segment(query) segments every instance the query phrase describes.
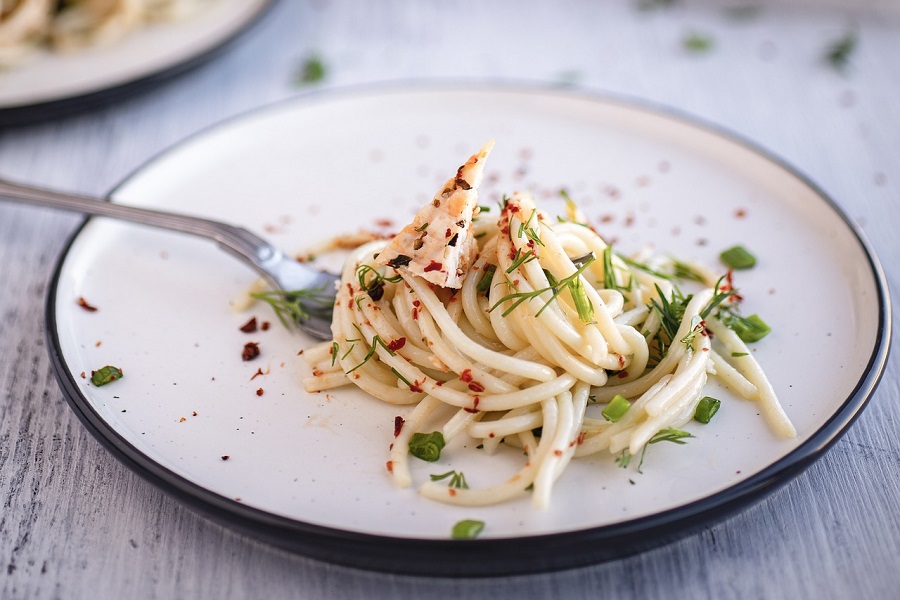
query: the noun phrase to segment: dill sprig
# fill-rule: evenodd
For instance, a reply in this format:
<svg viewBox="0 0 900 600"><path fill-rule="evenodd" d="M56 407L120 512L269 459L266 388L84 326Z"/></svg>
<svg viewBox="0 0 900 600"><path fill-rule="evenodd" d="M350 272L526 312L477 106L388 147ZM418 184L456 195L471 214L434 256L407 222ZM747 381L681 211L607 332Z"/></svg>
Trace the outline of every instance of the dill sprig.
<svg viewBox="0 0 900 600"><path fill-rule="evenodd" d="M379 336L375 335L373 338L366 355L360 363L345 373L350 374L364 365L372 358L373 358L377 351L377 347L379 345L387 351L391 356L395 356L395 352L389 348Z"/></svg>
<svg viewBox="0 0 900 600"><path fill-rule="evenodd" d="M531 249L523 253L521 249L517 249L516 253L510 266L505 273L509 274L522 265L538 258Z"/></svg>
<svg viewBox="0 0 900 600"><path fill-rule="evenodd" d="M434 474L430 475L431 481L440 481L449 478L448 486L452 488L461 489L470 489L463 473L453 470L442 474Z"/></svg>
<svg viewBox="0 0 900 600"><path fill-rule="evenodd" d="M578 301L577 296L579 293L584 294L583 288L579 287L579 284L574 283L595 259L592 255L576 272L553 285L530 292L517 292L506 295L497 301L490 309L491 312L507 301L513 301L511 306L507 310L502 313L503 318L507 316L520 305L527 301L537 298L546 292L551 291L552 296L536 314L538 317L565 289L569 289L577 306ZM583 298L590 303L586 296ZM578 315L581 316L580 310Z"/></svg>
<svg viewBox="0 0 900 600"><path fill-rule="evenodd" d="M310 318L310 312L321 312L333 309L335 300L334 293L327 289L327 284L317 288L288 291L280 290L271 290L260 292L254 292L250 294L252 298L263 301L271 306L282 324L286 327Z"/></svg>

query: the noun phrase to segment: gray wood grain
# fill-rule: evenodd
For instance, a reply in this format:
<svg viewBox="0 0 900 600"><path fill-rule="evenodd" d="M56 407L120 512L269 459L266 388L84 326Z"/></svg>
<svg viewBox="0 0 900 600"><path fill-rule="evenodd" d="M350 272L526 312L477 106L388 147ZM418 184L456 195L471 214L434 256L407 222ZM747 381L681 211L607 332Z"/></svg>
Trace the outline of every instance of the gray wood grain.
<svg viewBox="0 0 900 600"><path fill-rule="evenodd" d="M732 130L770 149L818 182L862 228L883 261L893 290L900 284L900 61L900 19L888 2L777 5L771 2L754 17L738 21L726 16L721 2L685 2L659 10L639 11L632 2L530 1L416 3L282 0L265 19L211 63L140 96L75 117L0 132L0 176L80 192L102 194L163 149L212 124L255 107L311 91L292 83L304 58L316 53L329 68L324 88L374 82L438 77L548 81L642 98L672 106ZM883 383L854 427L816 464L768 498L724 522L672 544L616 562L571 571L511 579L422 579L355 571L289 555L202 519L127 470L90 436L67 407L52 376L44 340L44 296L56 259L80 218L0 202L0 598L547 598L895 598L900 588L900 402L900 368L896 354L890 359ZM838 73L822 61L823 50L853 27L860 40L846 72ZM699 56L684 51L681 39L691 30L713 37L713 49Z"/></svg>

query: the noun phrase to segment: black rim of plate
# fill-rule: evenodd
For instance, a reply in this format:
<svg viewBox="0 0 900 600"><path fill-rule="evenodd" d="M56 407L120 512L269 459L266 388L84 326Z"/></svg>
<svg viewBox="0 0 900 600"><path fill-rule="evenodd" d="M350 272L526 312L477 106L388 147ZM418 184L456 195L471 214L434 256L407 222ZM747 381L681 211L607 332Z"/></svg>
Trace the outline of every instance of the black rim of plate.
<svg viewBox="0 0 900 600"><path fill-rule="evenodd" d="M844 434L867 404L882 376L889 352L891 332L891 308L886 278L865 237L833 200L813 182L784 161L738 135L677 110L636 99L603 93L565 90L534 83L502 82L468 84L437 82L411 84L400 82L393 85L357 86L346 90L309 93L230 119L202 131L162 153L162 157L191 140L242 119L291 102L327 101L332 98L389 91L426 92L444 89L473 92L501 91L528 94L561 95L632 107L676 120L731 140L775 164L806 185L841 218L863 250L877 290L879 309L875 344L864 371L852 392L826 423L788 455L737 484L687 505L620 523L581 530L523 537L464 540L440 540L388 537L326 527L278 516L240 503L210 491L165 468L135 448L100 417L80 391L73 372L66 365L57 332L56 310L58 285L69 250L89 219L73 233L57 262L48 291L46 306L47 339L52 367L68 403L90 433L128 468L201 515L246 535L311 558L350 567L411 575L480 577L514 575L566 569L617 559L666 544L710 525L763 498L800 474ZM131 180L131 175L117 186L110 196ZM156 157L143 165L139 171L152 165Z"/></svg>
<svg viewBox="0 0 900 600"><path fill-rule="evenodd" d="M0 128L25 126L75 115L91 109L101 108L156 88L160 85L203 65L224 52L239 38L259 22L262 18L274 5L277 0L265 0L249 18L209 47L161 69L136 76L111 86L30 104L5 107L0 107Z"/></svg>

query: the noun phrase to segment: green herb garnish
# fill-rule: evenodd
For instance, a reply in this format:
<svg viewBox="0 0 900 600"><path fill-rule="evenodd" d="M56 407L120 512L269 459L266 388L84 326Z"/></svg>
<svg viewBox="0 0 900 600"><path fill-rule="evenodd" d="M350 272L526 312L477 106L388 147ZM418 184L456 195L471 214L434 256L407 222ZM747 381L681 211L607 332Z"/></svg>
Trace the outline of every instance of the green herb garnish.
<svg viewBox="0 0 900 600"><path fill-rule="evenodd" d="M445 441L441 432L437 431L429 433L415 433L409 441L409 450L412 455L425 461L432 462L439 460L441 452L445 445Z"/></svg>
<svg viewBox="0 0 900 600"><path fill-rule="evenodd" d="M335 364L337 359L337 355L339 351L339 346L337 342L332 342L332 346L331 350L332 357L331 366L333 367Z"/></svg>
<svg viewBox="0 0 900 600"><path fill-rule="evenodd" d="M724 323L738 335L743 342L750 343L756 342L762 339L771 332L771 327L766 324L758 315L754 314L748 317L732 316L726 319Z"/></svg>
<svg viewBox="0 0 900 600"><path fill-rule="evenodd" d="M509 294L503 297L494 304L489 310L492 311L505 302L512 300L512 305L501 315L506 317L521 304L535 298L548 291L552 291L552 296L537 313L538 317L563 290L572 288L574 281L580 277L582 272L596 259L592 255L575 273L559 281L556 286L550 286L530 292L518 292Z"/></svg>
<svg viewBox="0 0 900 600"><path fill-rule="evenodd" d="M709 35L693 32L685 36L682 41L682 45L684 49L690 52L698 54L705 53L711 50L714 44L713 39Z"/></svg>
<svg viewBox="0 0 900 600"><path fill-rule="evenodd" d="M858 44L858 37L855 31L850 30L844 36L829 46L826 51L825 58L830 65L835 69L842 72L848 65L850 57L856 49Z"/></svg>
<svg viewBox="0 0 900 600"><path fill-rule="evenodd" d="M440 481L449 478L449 487L459 489L468 489L469 487L466 481L463 473L454 470L441 474L434 474L430 475L431 481Z"/></svg>
<svg viewBox="0 0 900 600"><path fill-rule="evenodd" d="M625 397L617 393L601 413L604 418L611 422L618 422L625 414L629 409L631 405Z"/></svg>
<svg viewBox="0 0 900 600"><path fill-rule="evenodd" d="M96 371L92 371L91 378L91 383L98 387L108 384L120 379L124 376L122 370L117 367L107 365Z"/></svg>
<svg viewBox="0 0 900 600"><path fill-rule="evenodd" d="M705 396L699 401L693 419L704 424L708 424L720 407L721 403L718 399L713 398L709 396Z"/></svg>
<svg viewBox="0 0 900 600"><path fill-rule="evenodd" d="M611 290L618 290L613 264L613 256L612 245L607 245L603 252L603 265L604 287Z"/></svg>
<svg viewBox="0 0 900 600"><path fill-rule="evenodd" d="M375 335L367 353L363 360L357 365L345 373L349 374L360 368L370 360L376 353L378 344L384 349L393 357L396 353L385 344L378 335Z"/></svg>
<svg viewBox="0 0 900 600"><path fill-rule="evenodd" d="M594 314L594 308L590 299L586 294L582 278L577 277L570 284L570 291L579 319L584 323L592 323Z"/></svg>
<svg viewBox="0 0 900 600"><path fill-rule="evenodd" d="M485 267L483 276L479 281L476 287L478 292L486 293L489 291L492 280L496 270L496 265L490 264Z"/></svg>
<svg viewBox="0 0 900 600"><path fill-rule="evenodd" d="M745 352L731 352L731 357L735 358L742 357L750 355L749 354Z"/></svg>
<svg viewBox="0 0 900 600"><path fill-rule="evenodd" d="M295 79L295 83L301 85L308 85L318 83L325 79L326 75L326 68L323 62L318 56L312 55L305 60Z"/></svg>
<svg viewBox="0 0 900 600"><path fill-rule="evenodd" d="M482 532L485 526L485 522L478 520L472 520L469 519L460 521L453 526L451 536L454 539L474 539Z"/></svg>
<svg viewBox="0 0 900 600"><path fill-rule="evenodd" d="M286 327L293 323L308 319L311 312L331 312L334 305L334 293L326 290L328 286L324 285L314 289L304 289L291 291L275 290L250 293L252 298L265 302L271 306L282 324Z"/></svg>
<svg viewBox="0 0 900 600"><path fill-rule="evenodd" d="M532 250L522 253L521 249L517 249L516 253L510 267L506 271L507 274L511 273L520 266L526 263L537 259L537 257Z"/></svg>
<svg viewBox="0 0 900 600"><path fill-rule="evenodd" d="M664 428L655 434L648 442L648 444L653 444L665 441L682 445L686 443L685 439L696 437L688 432L673 428Z"/></svg>
<svg viewBox="0 0 900 600"><path fill-rule="evenodd" d="M740 245L736 245L724 251L720 255L720 260L731 268L740 270L749 269L756 265L756 257Z"/></svg>

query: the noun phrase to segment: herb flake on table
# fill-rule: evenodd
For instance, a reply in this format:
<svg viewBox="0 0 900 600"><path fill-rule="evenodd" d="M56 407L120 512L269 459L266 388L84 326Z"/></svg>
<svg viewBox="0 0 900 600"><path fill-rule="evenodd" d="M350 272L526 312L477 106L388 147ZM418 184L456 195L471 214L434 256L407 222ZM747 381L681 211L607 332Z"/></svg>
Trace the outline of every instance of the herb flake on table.
<svg viewBox="0 0 900 600"><path fill-rule="evenodd" d="M295 78L295 84L300 85L313 85L321 82L327 77L327 70L323 61L316 55L311 55L305 59Z"/></svg>
<svg viewBox="0 0 900 600"><path fill-rule="evenodd" d="M831 43L827 48L825 54L825 58L832 68L838 71L844 71L847 67L851 57L858 47L858 36L855 30L850 30L844 34L841 38Z"/></svg>
<svg viewBox="0 0 900 600"><path fill-rule="evenodd" d="M712 37L706 34L695 32L690 32L682 40L682 47L687 51L694 54L705 54L712 50L714 45L714 41Z"/></svg>

